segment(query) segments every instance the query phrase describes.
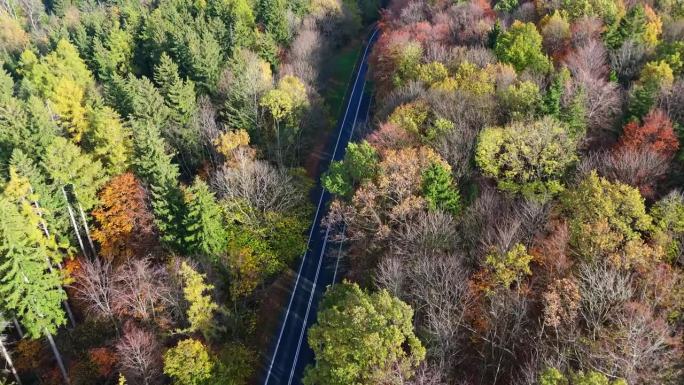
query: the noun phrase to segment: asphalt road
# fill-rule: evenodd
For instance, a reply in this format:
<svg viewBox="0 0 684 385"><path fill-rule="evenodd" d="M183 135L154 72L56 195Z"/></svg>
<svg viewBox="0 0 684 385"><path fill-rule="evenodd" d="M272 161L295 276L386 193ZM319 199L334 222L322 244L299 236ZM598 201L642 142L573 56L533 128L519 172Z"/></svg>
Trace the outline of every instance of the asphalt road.
<svg viewBox="0 0 684 385"><path fill-rule="evenodd" d="M262 378L263 385L300 385L304 369L307 364L313 363L314 355L307 342L306 330L315 322L318 304L327 287L339 278L337 245L329 241L330 228L321 228L321 220L325 217L331 195L322 189L319 181L314 195L316 210L309 236L307 252L302 256L297 276L292 289L288 305L281 317L281 322L275 335ZM333 136L321 168L327 168L332 160L342 160L347 145L353 136L356 126L367 119L371 98L366 88L369 56L373 45L379 34L376 26L372 31L363 47L353 75L346 101L346 105L338 122L338 126Z"/></svg>

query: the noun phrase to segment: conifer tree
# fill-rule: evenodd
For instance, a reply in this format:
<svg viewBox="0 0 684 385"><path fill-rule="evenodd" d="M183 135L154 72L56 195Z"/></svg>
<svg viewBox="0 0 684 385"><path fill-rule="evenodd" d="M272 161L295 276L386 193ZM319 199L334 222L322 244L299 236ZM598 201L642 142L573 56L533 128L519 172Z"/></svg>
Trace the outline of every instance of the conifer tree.
<svg viewBox="0 0 684 385"><path fill-rule="evenodd" d="M20 209L3 196L0 200L0 210L3 214L0 218L0 290L2 301L2 308L10 311L17 316L27 333L33 338L38 338L45 333L54 334L59 326L65 324L66 319L60 303L67 298L61 286L63 280L57 270L49 271L46 257L56 258L59 254L55 243L43 236L38 226L38 217Z"/></svg>
<svg viewBox="0 0 684 385"><path fill-rule="evenodd" d="M286 15L286 5L284 0L259 0L257 4L257 12L259 20L264 26L266 31L273 36L278 43L286 43L289 38L289 30Z"/></svg>
<svg viewBox="0 0 684 385"><path fill-rule="evenodd" d="M129 165L132 148L131 135L128 128L121 120L117 112L109 107L105 106L103 107L94 108L89 111L90 128L87 139L89 147L91 147L93 155L96 159L102 162L108 174L113 175L119 174L125 171Z"/></svg>
<svg viewBox="0 0 684 385"><path fill-rule="evenodd" d="M441 209L456 215L461 208L459 191L454 187L453 179L449 168L441 164L433 163L423 172L422 178L423 192L428 203L428 207L432 210Z"/></svg>
<svg viewBox="0 0 684 385"><path fill-rule="evenodd" d="M184 221L187 234L185 238L187 245L188 251L213 257L217 257L225 251L227 240L227 233L223 226L221 207L216 203L214 195L209 189L206 183L198 178L186 193L187 215Z"/></svg>
<svg viewBox="0 0 684 385"><path fill-rule="evenodd" d="M184 205L178 180L179 174L178 167L171 160L172 156L166 151L166 144L160 134L159 126L148 120L134 122L134 151L133 162L136 173L150 188L152 199L152 205L155 217L155 223L160 231L163 241L181 250L184 239L182 222L184 215Z"/></svg>

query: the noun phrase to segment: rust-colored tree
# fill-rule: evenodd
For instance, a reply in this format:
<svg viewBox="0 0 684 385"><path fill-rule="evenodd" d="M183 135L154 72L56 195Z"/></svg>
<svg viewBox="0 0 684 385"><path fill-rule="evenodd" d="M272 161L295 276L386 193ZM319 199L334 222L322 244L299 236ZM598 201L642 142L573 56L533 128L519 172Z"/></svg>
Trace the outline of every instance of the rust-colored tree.
<svg viewBox="0 0 684 385"><path fill-rule="evenodd" d="M636 122L630 122L624 127L622 135L617 146L617 150L650 151L669 157L673 156L679 148L679 143L673 127L672 123L666 114L661 109L654 109L643 119L643 123L640 125Z"/></svg>
<svg viewBox="0 0 684 385"><path fill-rule="evenodd" d="M133 174L129 172L114 178L103 188L99 195L101 204L93 213L98 225L93 232L93 238L99 243L101 255L110 261L122 262L131 257L140 256L148 251L155 243L156 238L152 215L148 209L146 192Z"/></svg>

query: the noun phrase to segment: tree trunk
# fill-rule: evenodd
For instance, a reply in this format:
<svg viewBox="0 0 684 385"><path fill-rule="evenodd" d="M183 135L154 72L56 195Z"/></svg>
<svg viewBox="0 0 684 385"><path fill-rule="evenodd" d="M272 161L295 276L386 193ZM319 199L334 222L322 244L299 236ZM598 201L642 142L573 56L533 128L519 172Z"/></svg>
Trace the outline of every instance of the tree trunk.
<svg viewBox="0 0 684 385"><path fill-rule="evenodd" d="M77 202L83 224L89 244L90 247L94 257L96 258L97 254L93 241L91 237L84 210L79 202Z"/></svg>
<svg viewBox="0 0 684 385"><path fill-rule="evenodd" d="M20 324L17 319L16 316L12 316L12 321L14 325L18 335L20 339L24 337L24 334Z"/></svg>
<svg viewBox="0 0 684 385"><path fill-rule="evenodd" d="M13 375L16 381L16 385L22 385L21 379L20 378L14 366L11 358L9 354L9 353L5 347L3 340L0 337L0 353L4 358L6 362L10 369L10 371Z"/></svg>
<svg viewBox="0 0 684 385"><path fill-rule="evenodd" d="M63 185L61 189L66 202L71 221L73 227L82 252L85 257L89 257L85 250L84 244L77 226L72 208L69 202L68 197L65 190Z"/></svg>
<svg viewBox="0 0 684 385"><path fill-rule="evenodd" d="M51 334L45 330L45 334L49 342L56 360L59 368L64 380L65 385L70 385L70 381L60 353L59 352L55 344Z"/></svg>

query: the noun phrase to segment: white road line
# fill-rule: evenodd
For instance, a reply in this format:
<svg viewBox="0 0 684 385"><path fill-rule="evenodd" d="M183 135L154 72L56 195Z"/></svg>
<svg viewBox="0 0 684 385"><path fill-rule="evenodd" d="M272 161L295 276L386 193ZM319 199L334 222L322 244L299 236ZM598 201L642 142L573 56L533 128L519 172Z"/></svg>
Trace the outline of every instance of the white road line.
<svg viewBox="0 0 684 385"><path fill-rule="evenodd" d="M296 280L291 295L283 322L272 358L264 385L268 385L272 370L279 348L295 295L301 275L313 234L315 229L325 192L324 189L321 193L307 243L307 248L302 257ZM334 149L329 165L333 162L346 121L352 102L353 96L360 76L361 70L366 59L370 43L379 30L377 26L369 40L364 52L359 69L350 94L350 99L343 118Z"/></svg>
<svg viewBox="0 0 684 385"><path fill-rule="evenodd" d="M306 329L306 325L310 311L314 296L317 284L317 280L319 275L326 247L331 226L328 224L325 235L324 240L323 246L319 257L319 261L316 273L312 287L310 297L307 305L307 309L304 317L303 326L301 330L295 355L291 369L291 372L288 381L288 385L291 385L296 367L300 351L301 351L301 346Z"/></svg>

